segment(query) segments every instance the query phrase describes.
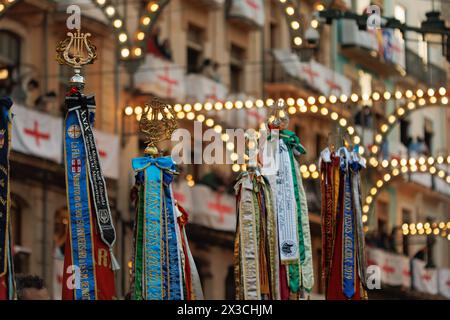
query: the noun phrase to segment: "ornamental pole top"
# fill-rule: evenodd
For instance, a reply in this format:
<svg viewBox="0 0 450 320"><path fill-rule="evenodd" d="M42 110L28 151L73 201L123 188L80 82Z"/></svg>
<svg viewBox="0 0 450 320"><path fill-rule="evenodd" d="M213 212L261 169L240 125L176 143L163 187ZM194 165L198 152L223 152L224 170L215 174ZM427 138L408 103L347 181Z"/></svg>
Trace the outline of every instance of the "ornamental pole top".
<svg viewBox="0 0 450 320"><path fill-rule="evenodd" d="M152 157L156 157L159 153L156 143L166 140L170 140L172 134L178 127L174 111L171 106L161 102L158 98L154 98L151 102L145 104L144 113L143 113L139 122L139 126L141 131L146 137L145 143L148 145L145 150L145 154Z"/></svg>
<svg viewBox="0 0 450 320"><path fill-rule="evenodd" d="M57 54L56 61L62 65L68 65L74 69L75 75L70 80L70 84L83 87L85 83L84 78L81 74L82 67L89 64L93 64L97 57L97 48L90 42L91 33L82 33L80 29L76 29L75 32L67 32L68 37L62 41L58 43L56 50Z"/></svg>

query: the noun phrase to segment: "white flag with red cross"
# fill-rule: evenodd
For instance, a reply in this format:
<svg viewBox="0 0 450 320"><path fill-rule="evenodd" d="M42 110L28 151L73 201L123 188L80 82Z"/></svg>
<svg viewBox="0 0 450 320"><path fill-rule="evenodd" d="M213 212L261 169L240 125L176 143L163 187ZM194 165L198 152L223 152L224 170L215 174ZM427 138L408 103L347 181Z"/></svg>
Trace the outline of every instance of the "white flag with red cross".
<svg viewBox="0 0 450 320"><path fill-rule="evenodd" d="M211 102L211 103L218 102L222 102L222 103L226 100L228 92L228 88L224 85L205 76L200 74L189 74L186 78L186 85L187 97L188 101Z"/></svg>
<svg viewBox="0 0 450 320"><path fill-rule="evenodd" d="M185 78L184 69L170 61L150 54L147 54L143 63L135 74L135 86L144 93L148 93L156 95L163 98L174 99L182 101L186 96Z"/></svg>
<svg viewBox="0 0 450 320"><path fill-rule="evenodd" d="M449 298L450 300L450 269L439 269L438 277L439 279L439 293L447 298Z"/></svg>
<svg viewBox="0 0 450 320"><path fill-rule="evenodd" d="M234 232L236 227L236 220L235 197L222 192L215 192L208 187L200 185L192 188L193 194L193 203L195 203L195 207L190 213L192 217L191 222L217 230Z"/></svg>
<svg viewBox="0 0 450 320"><path fill-rule="evenodd" d="M232 0L230 6L229 16L237 18L241 18L249 20L255 24L260 27L264 26L265 20L264 0Z"/></svg>
<svg viewBox="0 0 450 320"><path fill-rule="evenodd" d="M62 162L63 138L62 139L63 123L62 118L56 117L21 106L14 105L12 109L13 114L12 129L12 149L19 152L30 155L51 160L60 163Z"/></svg>
<svg viewBox="0 0 450 320"><path fill-rule="evenodd" d="M368 266L372 265L376 265L380 268L381 278L382 283L395 286L403 286L409 288L411 284L411 275L410 270L409 261L408 257L397 254L387 252L381 249L375 248L368 248L367 253L367 262Z"/></svg>
<svg viewBox="0 0 450 320"><path fill-rule="evenodd" d="M175 200L187 211L189 215L189 221L191 221L191 215L195 209L193 203L192 190L193 188L188 186L188 185L185 181L181 181L173 184L173 189L172 189Z"/></svg>
<svg viewBox="0 0 450 320"><path fill-rule="evenodd" d="M422 292L432 294L438 294L438 275L436 269L431 269L425 268L425 262L415 258L412 262L413 286L415 290Z"/></svg>
<svg viewBox="0 0 450 320"><path fill-rule="evenodd" d="M97 148L102 169L102 171L105 177L113 179L119 179L119 158L120 146L119 137L116 135L107 133L97 130L93 130L96 141Z"/></svg>

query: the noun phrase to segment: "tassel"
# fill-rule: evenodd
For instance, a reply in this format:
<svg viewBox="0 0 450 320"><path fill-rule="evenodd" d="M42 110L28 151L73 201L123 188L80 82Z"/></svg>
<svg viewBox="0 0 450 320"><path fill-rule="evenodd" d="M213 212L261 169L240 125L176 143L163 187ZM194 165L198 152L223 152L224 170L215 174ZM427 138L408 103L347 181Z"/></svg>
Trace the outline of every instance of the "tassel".
<svg viewBox="0 0 450 320"><path fill-rule="evenodd" d="M112 269L113 271L117 271L120 270L120 265L114 255L112 248L110 246L110 251L111 261Z"/></svg>

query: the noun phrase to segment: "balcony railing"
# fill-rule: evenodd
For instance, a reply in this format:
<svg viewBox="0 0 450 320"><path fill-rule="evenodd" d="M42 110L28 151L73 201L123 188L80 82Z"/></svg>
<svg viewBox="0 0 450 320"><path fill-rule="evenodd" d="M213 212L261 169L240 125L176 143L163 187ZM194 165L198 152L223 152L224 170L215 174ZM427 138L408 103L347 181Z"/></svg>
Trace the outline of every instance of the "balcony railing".
<svg viewBox="0 0 450 320"><path fill-rule="evenodd" d="M431 87L438 87L445 86L447 82L447 75L445 70L431 63L425 64L420 56L416 53L410 49L406 49L406 69L407 73L417 79L421 82Z"/></svg>
<svg viewBox="0 0 450 320"><path fill-rule="evenodd" d="M265 63L265 83L285 83L290 84L298 88L309 88L325 95L334 95L338 96L342 94L351 95L351 88L352 84L350 80L341 74L335 72L326 66L314 60L302 62L296 54L284 49L273 49L271 55L267 55L267 61Z"/></svg>

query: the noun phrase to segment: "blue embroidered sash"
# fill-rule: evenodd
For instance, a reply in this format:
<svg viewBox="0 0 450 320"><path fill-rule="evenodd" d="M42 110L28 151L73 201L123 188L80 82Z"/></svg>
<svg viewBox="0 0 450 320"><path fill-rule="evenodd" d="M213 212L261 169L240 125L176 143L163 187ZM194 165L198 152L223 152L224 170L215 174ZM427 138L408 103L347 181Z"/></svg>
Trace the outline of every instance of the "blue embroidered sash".
<svg viewBox="0 0 450 320"><path fill-rule="evenodd" d="M91 212L89 193L89 184L86 163L86 151L77 116L76 111L69 111L66 117L65 130L65 155L67 194L69 206L70 220L70 231L72 250L72 261L73 265L78 267L79 273L79 287L74 287L74 296L75 300L96 300L96 289L94 265L93 244L93 236Z"/></svg>
<svg viewBox="0 0 450 320"><path fill-rule="evenodd" d="M353 205L351 187L351 175L348 166L348 157L341 159L341 170L344 176L344 200L342 242L342 282L344 295L348 298L352 298L355 293L355 243L354 222Z"/></svg>
<svg viewBox="0 0 450 320"><path fill-rule="evenodd" d="M4 276L8 271L8 255L10 254L9 231L9 166L10 134L10 109L12 105L12 101L8 98L4 98L0 100L0 276Z"/></svg>
<svg viewBox="0 0 450 320"><path fill-rule="evenodd" d="M142 259L135 257L135 261L142 261L142 265L135 265L135 274L143 274L142 278L135 278L135 281L143 281L142 290L142 298L146 300L183 300L183 292L182 281L180 272L181 264L178 248L178 242L176 230L176 219L174 215L172 193L170 187L175 169L175 164L170 157L155 158L143 157L133 159L132 166L138 176L137 180L144 183L139 187L144 189L143 196L145 200L137 202L143 206L143 210L138 210L138 214L144 214L144 219L137 218L137 222L142 221L143 226L137 226L135 230L143 230ZM140 244L136 242L136 247L139 248Z"/></svg>

